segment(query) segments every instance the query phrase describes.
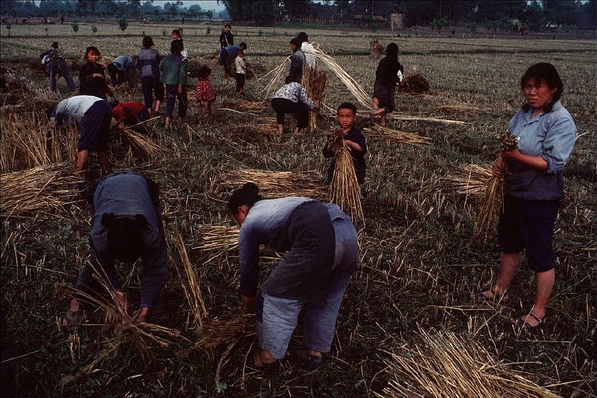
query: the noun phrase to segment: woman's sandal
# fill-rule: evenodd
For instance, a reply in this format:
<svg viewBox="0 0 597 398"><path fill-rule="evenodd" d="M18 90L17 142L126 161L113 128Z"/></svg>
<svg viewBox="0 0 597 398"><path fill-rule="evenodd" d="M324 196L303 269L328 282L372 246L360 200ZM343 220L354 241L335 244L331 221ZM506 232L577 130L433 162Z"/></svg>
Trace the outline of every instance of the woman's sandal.
<svg viewBox="0 0 597 398"><path fill-rule="evenodd" d="M531 311L530 313L523 315L517 319L516 323L516 326L522 329L534 329L540 327L545 321L545 316L542 318L540 318L533 313ZM533 325L527 321L531 318L538 322L537 323L536 325ZM526 319L522 319L525 318L526 316Z"/></svg>

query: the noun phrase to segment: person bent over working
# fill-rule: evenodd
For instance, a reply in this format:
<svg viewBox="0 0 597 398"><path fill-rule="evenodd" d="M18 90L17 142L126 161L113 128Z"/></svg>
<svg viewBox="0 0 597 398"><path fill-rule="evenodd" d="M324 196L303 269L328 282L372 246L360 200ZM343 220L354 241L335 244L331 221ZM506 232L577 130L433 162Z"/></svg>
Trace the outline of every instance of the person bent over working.
<svg viewBox="0 0 597 398"><path fill-rule="evenodd" d="M331 350L336 321L342 300L357 264L358 252L357 233L349 217L335 204L321 202L303 197L289 197L266 200L259 195L259 189L254 183L246 183L243 187L234 191L228 202L229 210L241 227L239 237L240 273L240 294L245 314L256 312L258 348L253 355L253 362L256 367L262 367L284 358L293 332L297 325L299 313L303 313L305 350L300 350L297 355L314 366L322 365L324 354ZM274 251L288 251L259 289L259 247L262 243Z"/></svg>

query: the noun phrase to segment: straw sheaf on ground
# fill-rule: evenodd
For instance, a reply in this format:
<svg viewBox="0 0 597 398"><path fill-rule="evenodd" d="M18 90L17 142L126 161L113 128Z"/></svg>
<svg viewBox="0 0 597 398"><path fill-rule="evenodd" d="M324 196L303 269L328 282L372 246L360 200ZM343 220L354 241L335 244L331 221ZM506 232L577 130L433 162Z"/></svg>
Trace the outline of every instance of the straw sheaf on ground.
<svg viewBox="0 0 597 398"><path fill-rule="evenodd" d="M218 92L217 105L234 111L218 109L218 124L196 125L197 105L191 101L183 129L165 130L155 121L146 137L165 150L166 155L148 159L131 149L122 136L109 144L109 170L134 169L159 182L172 275L148 324L167 330L131 329L115 316L110 322L127 326L119 338L109 326L79 327L80 345L53 324L69 306L66 288L73 285L88 248L90 206L75 203L37 213L36 217L2 217L3 248L1 253L2 307L3 390L13 385L17 392L5 396L205 396L256 397L307 396L326 397L423 396L431 382L446 389L469 385L478 379L451 376L459 357L476 358L471 374L484 376L485 386L505 380L513 397L523 388L531 397L539 386L563 397L582 398L597 395L594 339L597 329L594 288L597 283L595 170L597 118L594 111L595 85L587 82L597 76L596 49L592 40L517 40L401 37L392 39L379 30L375 39L398 42L405 71L422 73L432 86L433 96L397 92L397 110L391 114L389 129L430 137L433 145L410 145L368 136L367 175L361 197L366 226L359 234L359 265L343 301L330 357L323 367L313 372L289 357L278 369L260 374L252 368L250 353L256 342L251 328L241 329L242 318L238 293L238 229L225 206L231 190L243 184L236 176L222 187L230 172L245 169L300 172L313 170L312 188L324 183L328 161L320 154L326 138L320 134L304 134L278 142L268 139L245 140L224 130L241 124L272 124L274 113L267 101L288 71L288 39L303 28L234 26L236 39L249 43L248 61L262 64L269 72L247 84L246 101L266 101L263 109L235 106L234 81L225 79L220 68L212 70L212 83ZM523 265L509 289L509 302L470 303L470 294L489 287L500 257L494 231L485 244L473 236L481 198L468 190L478 176L461 165L488 165L496 158L496 138L522 103L518 81L528 66L541 60L555 63L565 83L563 102L574 118L580 135L565 171L567 197L561 204L554 237L557 260L556 286L542 328L523 332L511 324L533 303L532 273ZM48 77L27 67L56 38L69 59L80 59L86 45L94 44L108 57L139 52L142 33L152 35L161 55L169 54L171 25L131 23L124 35L113 21L97 22L100 34L92 37L90 23L83 22L76 36L69 26L50 25L49 35L30 26L13 25L9 39L2 24L2 62L26 92L1 91L3 105L10 94L17 108L2 113L2 172L9 163L22 170L37 166L8 151L7 131L16 138L46 137L47 122L36 102L50 96ZM373 38L369 32L335 31L311 28L307 32L355 83L351 90L323 60L318 64L327 75L322 115L316 120L324 132L335 129L335 107L346 99L359 104L358 128L372 128L368 115L377 61L363 50ZM198 330L182 285L194 292L176 249L176 225L180 225L185 249L208 314ZM218 44L216 33L207 34L205 25L186 24L185 40L193 59L206 60ZM427 329L430 339L452 344L434 329L466 336L446 358L426 365L432 344L415 331ZM139 307L139 271L118 264L133 309ZM300 190L312 186L290 178L289 186L271 187L271 193L318 195ZM264 252L259 267L265 277L281 258ZM209 349L196 344L205 336L223 336L222 344ZM458 193L446 176L462 177L467 195ZM303 348L300 323L288 351ZM140 85L120 93L142 103ZM64 160L72 165L76 149L62 147ZM69 95L63 78L59 79L57 100ZM266 194L267 174L254 179ZM141 337L152 355L140 350L136 337ZM88 320L106 325L105 318L88 314ZM365 93L364 105L352 93ZM163 345L141 332L161 338ZM93 155L89 165L98 168ZM491 354L477 353L479 346ZM197 79L189 77L190 89Z"/></svg>

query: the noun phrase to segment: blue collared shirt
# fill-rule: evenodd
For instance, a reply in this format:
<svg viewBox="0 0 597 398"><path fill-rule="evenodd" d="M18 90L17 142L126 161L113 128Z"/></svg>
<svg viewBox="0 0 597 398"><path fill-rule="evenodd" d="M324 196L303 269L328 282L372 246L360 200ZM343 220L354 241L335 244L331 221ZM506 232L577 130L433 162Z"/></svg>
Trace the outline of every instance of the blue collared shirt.
<svg viewBox="0 0 597 398"><path fill-rule="evenodd" d="M558 100L553 106L552 111L547 113L542 113L531 119L532 109L525 111L520 109L510 121L509 129L518 139L518 148L521 153L532 156L541 156L547 163L547 170L543 171L533 169L528 166L513 161L509 162L507 185L508 193L514 197L536 200L560 200L563 196L563 180L562 171L572 151L576 137L576 126L570 114Z"/></svg>

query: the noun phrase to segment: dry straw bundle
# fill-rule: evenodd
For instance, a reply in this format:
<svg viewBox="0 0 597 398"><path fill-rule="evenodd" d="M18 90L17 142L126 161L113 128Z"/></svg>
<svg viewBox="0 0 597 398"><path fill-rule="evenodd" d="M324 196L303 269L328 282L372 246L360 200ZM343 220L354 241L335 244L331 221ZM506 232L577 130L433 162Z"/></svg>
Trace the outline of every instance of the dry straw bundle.
<svg viewBox="0 0 597 398"><path fill-rule="evenodd" d="M433 140L429 137L421 136L416 133L412 133L388 128L377 125L373 129L365 128L362 129L363 132L367 133L368 137L382 140L395 142L403 144L418 145L429 145Z"/></svg>
<svg viewBox="0 0 597 398"><path fill-rule="evenodd" d="M431 335L421 330L421 343L413 347L401 346L399 353L394 353L387 362L390 379L389 384L384 390L383 397L395 398L393 397L476 398L480 397L489 398L555 398L560 397L511 370L504 364L496 360L478 343L468 338L463 338L448 332Z"/></svg>
<svg viewBox="0 0 597 398"><path fill-rule="evenodd" d="M222 185L225 189L235 188L246 182L253 182L259 186L260 190L265 197L269 197L302 196L317 199L321 199L326 198L326 191L324 186L320 185L321 177L317 172L313 171L294 172L288 171L280 171L264 170L243 168L231 172L226 175Z"/></svg>
<svg viewBox="0 0 597 398"><path fill-rule="evenodd" d="M494 176L493 174L487 183L484 198L480 209L477 223L475 227L475 231L477 235L486 238L494 224L495 220L501 212L505 190L505 178L504 176L507 172L507 167L505 167L501 176ZM500 151L509 151L517 148L517 138L509 132L497 134L500 141ZM507 166L507 163L503 162L504 166Z"/></svg>
<svg viewBox="0 0 597 398"><path fill-rule="evenodd" d="M0 182L2 189L2 199L0 203L1 214L3 218L12 217L39 216L53 209L60 208L68 204L80 201L80 192L77 187L81 181L81 177L74 174L74 168L72 163L65 163L42 166L10 173L3 173L0 177Z"/></svg>
<svg viewBox="0 0 597 398"><path fill-rule="evenodd" d="M399 87L399 91L408 93L417 94L424 94L430 91L430 85L426 78L420 73L407 74Z"/></svg>
<svg viewBox="0 0 597 398"><path fill-rule="evenodd" d="M205 263L210 261L231 250L234 250L238 248L239 227L226 225L203 225L198 227L198 245L192 248L206 252L215 252Z"/></svg>
<svg viewBox="0 0 597 398"><path fill-rule="evenodd" d="M351 217L355 226L364 227L365 223L362 207L360 186L358 182L352 157L348 145L344 143L343 139L344 135L342 130L338 130L336 134L334 147L335 157L335 162L333 176L329 186L329 198L330 202L338 204L341 209Z"/></svg>
<svg viewBox="0 0 597 398"><path fill-rule="evenodd" d="M492 172L491 167L486 165L484 166L473 164L462 166L460 175L447 177L443 178L443 180L452 186L456 194L480 199L485 195L486 188L493 175Z"/></svg>
<svg viewBox="0 0 597 398"><path fill-rule="evenodd" d="M145 127L148 123L159 119L159 116L157 116L131 126L126 127L123 131L123 135L130 143L137 152L143 157L147 159L152 159L162 157L164 154L164 150L161 146L157 144L149 137L144 134L137 131L138 127Z"/></svg>
<svg viewBox="0 0 597 398"><path fill-rule="evenodd" d="M312 67L305 63L303 69L303 75L302 82L308 96L315 104L319 108L322 101L327 80L327 75L323 70ZM308 124L309 131L315 131L317 127L317 112L309 112L309 126Z"/></svg>

